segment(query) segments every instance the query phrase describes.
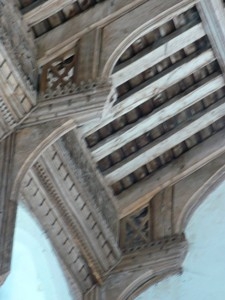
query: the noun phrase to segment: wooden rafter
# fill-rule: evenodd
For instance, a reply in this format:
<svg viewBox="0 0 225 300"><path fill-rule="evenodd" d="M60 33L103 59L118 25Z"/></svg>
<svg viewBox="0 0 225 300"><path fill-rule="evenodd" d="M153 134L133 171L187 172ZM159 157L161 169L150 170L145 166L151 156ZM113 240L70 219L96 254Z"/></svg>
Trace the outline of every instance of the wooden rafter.
<svg viewBox="0 0 225 300"><path fill-rule="evenodd" d="M139 208L145 206L155 194L161 190L166 187L174 184L178 181L196 171L209 162L215 159L225 151L225 132L222 131L211 137L204 142L198 145L184 154L175 161L169 164L163 168L157 171L153 176L149 177L138 183L134 185L130 188L117 196L118 202L118 210L120 218L122 218L138 209Z"/></svg>
<svg viewBox="0 0 225 300"><path fill-rule="evenodd" d="M218 75L218 73L214 73L213 75L208 78L204 79L201 86L198 85L196 89L192 89L187 95L187 91L182 95L177 96L164 104L158 109L153 111L153 113L141 119L135 124L125 128L110 136L108 139L104 140L91 149L92 155L97 162L114 151L122 147L131 141L147 132L171 118L179 113L184 110L193 105L205 97L224 86L224 81L222 75Z"/></svg>
<svg viewBox="0 0 225 300"><path fill-rule="evenodd" d="M106 171L105 176L106 179L109 184L112 184L123 178L127 175L131 174L135 170L164 153L203 129L215 122L219 119L225 115L225 107L224 98L223 98L217 102L204 111L199 113L187 124L182 124L178 126L173 130L164 135L159 138L154 142L144 147L140 150L122 161Z"/></svg>
<svg viewBox="0 0 225 300"><path fill-rule="evenodd" d="M124 62L123 64L119 65L115 72L112 76L114 86L118 86L135 76L163 60L164 59L197 40L204 36L205 32L202 26L202 24L198 24L190 28L190 23L186 26L182 27L178 30L162 39L162 40L158 46L156 42L156 46L153 50L149 47L145 49L140 53L134 57Z"/></svg>
<svg viewBox="0 0 225 300"><path fill-rule="evenodd" d="M86 135L89 135L93 133L104 126L130 111L161 92L201 68L215 60L214 54L211 49L209 49L197 55L195 54L187 57L180 61L154 77L146 81L126 94L125 93L124 100L119 103L113 107L111 114L104 119L95 127L89 131Z"/></svg>
<svg viewBox="0 0 225 300"><path fill-rule="evenodd" d="M23 16L24 20L29 26L33 26L37 24L46 19L52 15L56 13L68 5L73 3L77 1L78 0L49 0L44 2L42 1L41 0L41 4L32 9L32 7L25 10L25 14Z"/></svg>
<svg viewBox="0 0 225 300"><path fill-rule="evenodd" d="M145 0L137 0L130 2L129 0L116 1L110 9L108 9L108 2L106 1L99 3L94 7L79 15L75 18L70 19L69 21L54 29L50 32L41 37L36 40L39 51L38 52L38 56L40 64L44 63L46 58L45 56L51 53L60 51L60 49L64 48L68 49L68 47L84 34L108 21L113 19L122 13L124 9L129 9L130 7L134 7L139 3L143 2Z"/></svg>
<svg viewBox="0 0 225 300"><path fill-rule="evenodd" d="M132 1L128 0L117 0L109 7L108 1L105 1L94 6L94 7L52 30L36 40L38 51L38 58L39 64L43 65L51 56L50 60L61 53L65 48L65 50L72 46L74 42L84 34L96 28L105 26L124 15L129 15L129 12L132 12L130 16L134 19L133 12L135 16L134 25L140 23L140 14L142 16L143 22L148 22L156 16L162 14L162 20L166 15L166 11L170 11L174 15L188 7L195 4L198 0L177 0L163 1L155 0L151 1L141 0L136 0ZM137 8L137 14L135 11ZM142 15L145 12L145 16ZM159 21L157 17L157 22Z"/></svg>

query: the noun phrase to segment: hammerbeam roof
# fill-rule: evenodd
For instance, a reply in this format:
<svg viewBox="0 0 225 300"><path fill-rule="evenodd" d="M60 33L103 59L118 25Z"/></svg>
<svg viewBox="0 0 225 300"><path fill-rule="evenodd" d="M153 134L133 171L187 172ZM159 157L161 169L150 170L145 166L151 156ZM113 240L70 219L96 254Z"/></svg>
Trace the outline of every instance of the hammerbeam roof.
<svg viewBox="0 0 225 300"><path fill-rule="evenodd" d="M184 230L189 218L204 196L224 175L225 129L224 36L224 3L219 0L150 0L121 1L73 0L20 0L8 1L0 0L0 133L1 163L0 272L3 281L9 270L17 201L23 200L39 221L52 241L70 283L72 293L76 294L77 299L93 300L116 299L132 299L143 289L170 274L180 272L187 247Z"/></svg>

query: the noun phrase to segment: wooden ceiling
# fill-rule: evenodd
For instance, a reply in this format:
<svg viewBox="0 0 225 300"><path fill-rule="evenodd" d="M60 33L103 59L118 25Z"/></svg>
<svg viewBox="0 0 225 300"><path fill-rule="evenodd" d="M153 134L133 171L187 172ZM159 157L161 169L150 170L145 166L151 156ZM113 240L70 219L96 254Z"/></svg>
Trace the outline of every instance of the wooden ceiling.
<svg viewBox="0 0 225 300"><path fill-rule="evenodd" d="M58 3L53 0L18 0L18 6L20 9L24 19L26 23L30 26L35 38L36 38L50 31L54 28L62 24L72 18L94 6L97 3L102 1L100 0L72 0L58 1Z"/></svg>
<svg viewBox="0 0 225 300"><path fill-rule="evenodd" d="M204 148L218 132L225 129L225 107L224 103L225 91L224 80L220 65L215 54L196 5L193 4L190 8L172 16L155 28L138 37L122 54L115 65L111 75L112 84L114 89L114 96L111 103L111 107L98 123L88 124L88 129L82 130L82 138L85 142L93 164L101 174L105 184L112 190L121 222L121 247L130 249L134 242L130 237L136 229L137 236L136 243L140 243L140 234L143 238L142 242L148 244L156 238L149 236L151 226L148 220L156 218L149 217L152 213L149 205L150 201L160 190L158 178L163 181L159 183L164 188L173 184L185 176L189 174L188 168L180 172L180 177L166 181L165 176L171 171L171 166L175 166L179 169L184 157ZM65 1L58 4L54 1L30 1L20 0L19 5L25 21L34 33L34 37L37 38L47 33L50 38L51 30L95 5L97 1ZM66 84L76 82L76 53L71 56L60 57L44 66L41 72L51 72L61 80L52 81L50 89L61 89ZM169 230L166 237L176 233ZM133 230L129 229L128 224L133 224ZM47 86L39 91L46 91ZM48 80L46 75L43 82Z"/></svg>
<svg viewBox="0 0 225 300"><path fill-rule="evenodd" d="M111 110L100 123L86 134L86 141L92 156L106 181L112 188L118 200L121 217L124 213L123 209L129 210L129 204L123 205L126 197L129 193L133 203L140 198L138 194L132 199L132 191L139 190L143 180L150 181L152 176L173 162L196 146L204 142L213 135L224 128L225 124L224 113L224 98L225 92L223 76L204 29L196 7L194 7L175 17L154 30L139 38L126 50L118 61L111 76L117 92L117 98ZM146 205L149 200L137 204L137 209L141 205Z"/></svg>
<svg viewBox="0 0 225 300"><path fill-rule="evenodd" d="M81 293L87 293L94 284L103 284L110 272L118 271L125 261L133 265L126 255L147 249L154 249L159 252L172 243L183 243L185 239L176 224L180 221L181 207L187 199L179 194L179 184L199 171L203 177L223 165L224 142L225 116L225 96L223 40L213 29L220 21L206 16L208 1L174 1L174 11L166 2L168 14L163 7L157 20L145 27L131 42L128 38L107 79L103 76L105 59L104 54L108 51L111 60L110 46L120 34L117 30L110 31L110 24L118 21L140 6L149 5L150 1L123 1L125 5L116 2L116 9L110 1L84 0L16 0L23 20L32 34L36 48L39 79L37 90L37 103L18 128L22 130L68 118L76 122L76 128L57 139L34 161L25 177L20 191L22 196L45 227L71 274L75 276ZM91 112L96 116L88 123L88 117L77 119L80 110L91 104ZM82 241L82 234L92 242ZM121 37L127 30L120 27ZM89 64L92 59L93 69L89 70ZM153 5L158 9L157 1L152 1ZM99 81L102 89L97 94ZM196 178L196 186L201 186Z"/></svg>

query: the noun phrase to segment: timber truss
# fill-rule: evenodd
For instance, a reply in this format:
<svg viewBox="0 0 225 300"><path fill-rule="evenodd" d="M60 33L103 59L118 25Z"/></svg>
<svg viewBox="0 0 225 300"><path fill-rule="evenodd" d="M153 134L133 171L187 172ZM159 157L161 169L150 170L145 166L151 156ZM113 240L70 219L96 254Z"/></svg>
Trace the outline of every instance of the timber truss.
<svg viewBox="0 0 225 300"><path fill-rule="evenodd" d="M220 0L63 0L0 0L0 168L1 172L0 191L0 276L2 283L9 273L17 204L19 200L23 201L38 220L51 241L70 285L72 295L77 299L92 300L121 300L134 299L142 290L168 276L182 271L182 263L187 252L187 243L184 233L186 225L195 209L216 184L224 178L225 170L225 51L225 22L224 3Z"/></svg>

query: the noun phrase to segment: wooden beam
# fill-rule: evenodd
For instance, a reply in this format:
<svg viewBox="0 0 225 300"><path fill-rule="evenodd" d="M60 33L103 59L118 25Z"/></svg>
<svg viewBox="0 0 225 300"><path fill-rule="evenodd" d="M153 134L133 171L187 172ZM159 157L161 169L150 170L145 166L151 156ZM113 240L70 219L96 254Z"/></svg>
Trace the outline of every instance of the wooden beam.
<svg viewBox="0 0 225 300"><path fill-rule="evenodd" d="M225 132L223 130L209 138L205 141L196 146L166 166L161 169L157 171L151 176L146 178L138 183L134 185L117 196L118 202L118 209L119 217L122 218L126 216L145 205L147 205L151 198L161 190L169 186L174 184L180 180L191 174L219 156L220 155L225 152Z"/></svg>
<svg viewBox="0 0 225 300"><path fill-rule="evenodd" d="M224 52L225 44L225 34L224 30L225 26L225 14L224 10L223 1L221 0L201 0L197 5L202 21L204 27L213 49L216 54L218 61L223 72L225 75L225 50Z"/></svg>
<svg viewBox="0 0 225 300"><path fill-rule="evenodd" d="M195 71L203 67L216 59L215 58L211 48L197 55L195 54L187 57L180 61L154 77L146 81L142 84L132 90L124 96L125 99L113 107L111 115L108 114L98 125L89 131L86 135L87 136L91 134L123 115L160 93L174 84L180 81L191 74Z"/></svg>
<svg viewBox="0 0 225 300"><path fill-rule="evenodd" d="M130 59L119 66L115 71L112 76L114 86L118 86L158 63L169 56L173 54L197 40L204 36L205 32L201 23L194 26L192 22L192 26L190 29L190 24L177 30L171 34L163 38L159 43L155 45L152 50L152 46L148 47L135 56Z"/></svg>
<svg viewBox="0 0 225 300"><path fill-rule="evenodd" d="M213 75L205 79L201 82L201 86L197 85L196 89L191 88L191 90L187 95L187 91L180 95L167 102L163 105L154 111L149 115L143 118L135 124L128 126L112 135L108 138L97 144L96 147L91 148L93 158L97 161L100 160L114 151L120 148L136 138L144 134L184 110L193 105L210 94L223 87L224 85L224 80L222 75L218 75L218 73L214 73Z"/></svg>
<svg viewBox="0 0 225 300"><path fill-rule="evenodd" d="M68 5L69 5L77 1L78 0L50 0L43 2L42 0L40 5L35 5L35 8L32 7L25 10L25 12L23 16L24 21L31 27L39 23L54 14L61 10Z"/></svg>
<svg viewBox="0 0 225 300"><path fill-rule="evenodd" d="M104 175L107 183L112 184L120 180L126 176L130 174L140 167L146 164L190 137L205 128L225 115L225 104L224 102L225 98L221 99L207 109L200 113L196 114L190 122L182 124L178 126L173 130L163 135L159 138L153 142L144 147L137 152L118 163L106 171Z"/></svg>
<svg viewBox="0 0 225 300"><path fill-rule="evenodd" d="M124 23L126 21L127 17L132 20L127 26L126 32L120 32L120 38L122 33L126 36L130 35L136 30L145 24L146 28L143 28L143 32L150 31L154 24L158 23L163 20L168 20L185 10L192 5L193 6L198 0L171 0L167 1L159 0L153 0L149 1L145 0L114 0L109 7L108 0L97 4L93 7L66 22L60 26L52 30L36 40L38 51L38 60L40 65L42 65L53 58L63 53L74 46L74 43L86 33L98 27L104 30L106 25L111 24L114 20L117 24L119 20L123 22L123 17L125 17ZM107 35L103 42L107 42L106 45L111 44L114 50L110 49L110 55L119 45L120 41L116 38L116 40L112 37L113 40L107 41ZM148 26L150 22L152 26ZM106 59L108 61L108 53ZM130 18L129 17L130 11L131 13ZM114 30L113 33L117 34Z"/></svg>
<svg viewBox="0 0 225 300"><path fill-rule="evenodd" d="M83 35L91 30L103 25L103 24L111 21L119 16L125 12L131 9L135 8L145 2L147 0L136 0L132 1L128 0L115 0L109 8L108 0L97 4L93 7L66 22L37 39L36 40L38 51L38 56L39 64L43 65L44 63L65 52L72 47L77 40ZM182 0L175 0L179 2ZM56 56L52 56L54 53Z"/></svg>
<svg viewBox="0 0 225 300"><path fill-rule="evenodd" d="M74 192L75 191L71 192L66 185L60 173L57 169L57 165L55 161L52 160L51 151L53 149L48 149L38 161L41 165L46 175L49 179L57 195L61 198L64 203L65 207L69 210L70 214L68 212L68 220L74 219L74 224L77 228L77 243L88 264L92 261L92 266L91 271L98 276L94 279L101 278L101 273L109 268L109 263L106 258L102 253L100 254L99 245L98 241L94 235L93 228L91 231L89 224L85 222L84 215L79 206L80 201L83 206L87 205L84 198L79 193L79 188L75 187L77 196L74 200ZM65 173L69 174L63 161L61 161L61 165L62 163ZM82 245L81 239L81 235L84 241ZM93 249L90 253L90 246ZM87 208L88 214L90 210ZM85 250L87 255L85 258ZM75 201L75 199L79 199Z"/></svg>
<svg viewBox="0 0 225 300"><path fill-rule="evenodd" d="M187 57L175 64L170 67L163 72L158 74L152 79L146 81L142 84L136 88L124 95L124 100L121 98L121 102L116 105L113 111L113 114L116 118L124 114L140 105L151 98L155 96L167 88L178 82L200 68L204 67L206 65L215 60L214 54L210 48L204 52L196 53Z"/></svg>

